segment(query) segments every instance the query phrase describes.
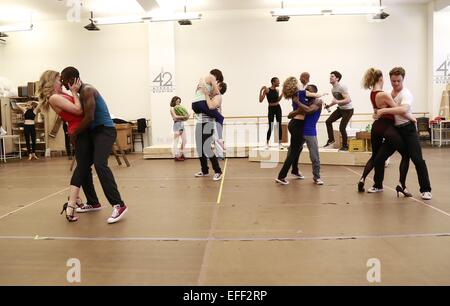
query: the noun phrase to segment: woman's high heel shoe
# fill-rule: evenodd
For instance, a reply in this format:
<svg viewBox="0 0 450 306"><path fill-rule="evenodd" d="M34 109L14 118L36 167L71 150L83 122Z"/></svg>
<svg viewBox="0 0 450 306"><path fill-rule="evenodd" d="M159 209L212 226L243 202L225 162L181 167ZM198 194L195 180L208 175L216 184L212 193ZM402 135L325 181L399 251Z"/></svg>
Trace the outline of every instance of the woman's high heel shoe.
<svg viewBox="0 0 450 306"><path fill-rule="evenodd" d="M74 216L75 211L75 207L71 206L70 207L68 203L66 203L63 205L63 209L60 214L62 215L65 211L66 213L66 219L70 222L74 222L78 221L78 217ZM71 214L68 213L68 208L72 209Z"/></svg>
<svg viewBox="0 0 450 306"><path fill-rule="evenodd" d="M405 196L403 197L412 197L412 194L408 191L406 187L404 188L398 185L397 185L396 189L397 195L397 197L399 197L399 193L401 193Z"/></svg>
<svg viewBox="0 0 450 306"><path fill-rule="evenodd" d="M364 185L364 181L360 181L358 184L358 192L364 192L365 190Z"/></svg>

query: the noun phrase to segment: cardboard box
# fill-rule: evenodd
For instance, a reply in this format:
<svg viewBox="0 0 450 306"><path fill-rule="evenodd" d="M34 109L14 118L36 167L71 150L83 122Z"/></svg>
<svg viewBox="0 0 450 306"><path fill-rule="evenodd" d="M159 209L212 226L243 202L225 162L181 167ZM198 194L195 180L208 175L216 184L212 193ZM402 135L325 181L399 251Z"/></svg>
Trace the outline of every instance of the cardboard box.
<svg viewBox="0 0 450 306"><path fill-rule="evenodd" d="M35 82L28 82L27 91L28 97L35 97L36 95L37 83Z"/></svg>
<svg viewBox="0 0 450 306"><path fill-rule="evenodd" d="M361 152L365 151L365 145L364 140L360 139L349 139L349 152Z"/></svg>
<svg viewBox="0 0 450 306"><path fill-rule="evenodd" d="M19 86L18 89L18 96L21 97L28 97L28 86Z"/></svg>

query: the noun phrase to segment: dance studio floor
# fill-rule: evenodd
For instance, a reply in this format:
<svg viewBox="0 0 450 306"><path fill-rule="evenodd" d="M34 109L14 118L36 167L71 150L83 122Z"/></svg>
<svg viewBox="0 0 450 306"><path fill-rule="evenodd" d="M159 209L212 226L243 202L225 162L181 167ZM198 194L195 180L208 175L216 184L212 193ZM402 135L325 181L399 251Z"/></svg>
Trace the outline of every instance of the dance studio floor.
<svg viewBox="0 0 450 306"><path fill-rule="evenodd" d="M223 186L210 178L194 178L193 174L200 170L197 159L178 164L170 160L142 160L140 155L129 155L133 167L118 166L114 159L110 159L110 164L129 210L125 220L110 226L105 222L111 213L98 181L94 179L104 210L82 215L77 223L69 223L59 214L68 194L69 171L70 161L62 158L34 161L12 161L0 165L0 285L67 285L68 259L79 259L81 266L81 285L370 285L367 277L370 259L380 260L381 285L450 285L450 190L448 180L450 176L450 149L424 149L430 173L434 199L424 203L420 198L415 169L411 163L407 185L415 198L397 198L394 190L397 183L399 159L396 155L386 172L385 191L379 194L360 194L355 189L362 167L322 166L323 186L312 185L310 165L300 166L307 179L292 182L286 187L273 182L281 165L273 169L261 169L259 163L251 163L244 159L227 160Z"/></svg>

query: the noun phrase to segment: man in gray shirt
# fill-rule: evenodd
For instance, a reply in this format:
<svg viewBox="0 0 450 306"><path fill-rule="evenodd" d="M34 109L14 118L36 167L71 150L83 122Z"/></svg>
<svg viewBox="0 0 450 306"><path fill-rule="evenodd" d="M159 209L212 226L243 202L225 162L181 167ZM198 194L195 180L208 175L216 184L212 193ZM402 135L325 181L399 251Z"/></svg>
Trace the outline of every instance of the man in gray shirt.
<svg viewBox="0 0 450 306"><path fill-rule="evenodd" d="M350 120L353 115L354 111L348 91L346 87L340 84L340 80L342 79L342 75L337 71L333 71L330 75L330 82L333 87L332 90L332 94L334 98L330 104L324 107L328 109L334 105L338 105L337 109L334 111L326 121L327 130L328 136L328 140L324 148L330 148L334 147L335 141L333 131L333 123L341 118L339 129L342 136L342 143L340 151L348 151L348 139L346 131L346 128Z"/></svg>

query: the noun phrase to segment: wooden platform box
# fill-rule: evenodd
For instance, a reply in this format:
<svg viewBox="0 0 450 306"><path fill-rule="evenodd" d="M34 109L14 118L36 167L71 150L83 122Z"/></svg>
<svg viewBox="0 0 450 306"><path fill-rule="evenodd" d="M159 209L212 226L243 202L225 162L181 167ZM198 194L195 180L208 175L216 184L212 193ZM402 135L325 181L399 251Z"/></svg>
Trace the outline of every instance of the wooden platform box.
<svg viewBox="0 0 450 306"><path fill-rule="evenodd" d="M116 141L122 150L126 151L130 151L132 147L132 126L129 124L117 124L115 125L117 132L117 136Z"/></svg>

